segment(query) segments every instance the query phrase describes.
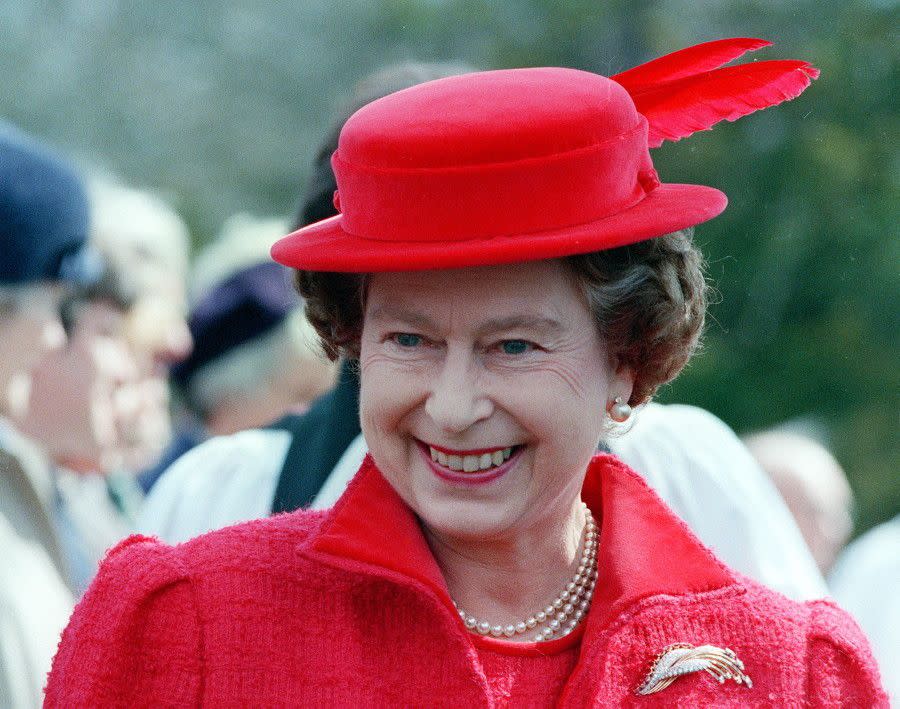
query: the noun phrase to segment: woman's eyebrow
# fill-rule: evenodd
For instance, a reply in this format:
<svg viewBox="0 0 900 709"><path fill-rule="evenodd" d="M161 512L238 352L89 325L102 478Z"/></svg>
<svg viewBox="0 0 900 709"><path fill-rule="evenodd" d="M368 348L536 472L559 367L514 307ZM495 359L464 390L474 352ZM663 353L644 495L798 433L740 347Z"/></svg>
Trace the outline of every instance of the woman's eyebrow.
<svg viewBox="0 0 900 709"><path fill-rule="evenodd" d="M548 316L518 314L504 317L492 318L478 324L475 330L480 334L518 329L540 330L551 334L564 330L564 325L558 320ZM416 327L437 329L438 324L426 315L415 311L386 305L374 307L368 317L374 320L387 320L401 322Z"/></svg>
<svg viewBox="0 0 900 709"><path fill-rule="evenodd" d="M435 327L435 323L426 315L409 310L382 305L373 308L367 317L376 320L383 320L398 321L412 326L424 328Z"/></svg>
<svg viewBox="0 0 900 709"><path fill-rule="evenodd" d="M539 330L551 333L562 331L565 327L561 322L553 318L549 317L530 315L515 315L513 316L491 319L481 324L478 329L482 333L520 329Z"/></svg>

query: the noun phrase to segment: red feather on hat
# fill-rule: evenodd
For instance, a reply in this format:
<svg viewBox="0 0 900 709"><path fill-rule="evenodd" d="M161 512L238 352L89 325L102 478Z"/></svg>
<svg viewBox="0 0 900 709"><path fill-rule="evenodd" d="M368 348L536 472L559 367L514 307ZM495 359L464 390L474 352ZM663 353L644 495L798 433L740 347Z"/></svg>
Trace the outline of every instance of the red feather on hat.
<svg viewBox="0 0 900 709"><path fill-rule="evenodd" d="M745 53L772 44L765 40L750 38L733 38L699 44L655 59L611 77L629 92L638 110L649 120L649 147L659 147L664 140L676 141L698 131L708 129L722 120L734 121L743 116L796 97L806 89L819 74L819 70L804 61L786 60L766 61L728 67L722 66Z"/></svg>

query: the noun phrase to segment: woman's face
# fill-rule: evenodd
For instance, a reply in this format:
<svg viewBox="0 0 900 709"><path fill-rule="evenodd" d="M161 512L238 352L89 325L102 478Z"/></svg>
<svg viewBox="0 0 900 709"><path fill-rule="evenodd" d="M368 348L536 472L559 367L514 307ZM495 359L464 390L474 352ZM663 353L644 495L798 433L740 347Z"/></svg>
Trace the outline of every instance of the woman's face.
<svg viewBox="0 0 900 709"><path fill-rule="evenodd" d="M582 294L561 261L541 261L512 265L436 271L373 274L369 282L361 344L361 424L373 458L389 482L432 531L457 537L484 539L555 524L569 514L603 430L607 400L617 396L629 396L631 383L626 371L614 372Z"/></svg>

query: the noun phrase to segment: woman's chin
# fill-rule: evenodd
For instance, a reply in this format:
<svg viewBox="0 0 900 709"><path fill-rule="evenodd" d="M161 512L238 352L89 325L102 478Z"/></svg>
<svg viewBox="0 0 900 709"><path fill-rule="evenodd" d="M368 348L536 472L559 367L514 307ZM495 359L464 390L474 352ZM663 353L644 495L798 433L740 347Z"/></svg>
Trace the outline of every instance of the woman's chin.
<svg viewBox="0 0 900 709"><path fill-rule="evenodd" d="M414 510L423 524L430 532L443 537L450 537L463 541L484 541L502 537L510 531L511 521L517 516L505 505L499 504L495 501L489 502L484 501L455 499L451 500L428 500L418 500Z"/></svg>

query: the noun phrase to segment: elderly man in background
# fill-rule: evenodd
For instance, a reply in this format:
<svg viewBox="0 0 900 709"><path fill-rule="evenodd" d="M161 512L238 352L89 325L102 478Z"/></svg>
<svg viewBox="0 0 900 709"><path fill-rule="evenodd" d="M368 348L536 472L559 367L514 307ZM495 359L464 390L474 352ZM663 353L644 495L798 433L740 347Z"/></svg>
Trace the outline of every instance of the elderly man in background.
<svg viewBox="0 0 900 709"><path fill-rule="evenodd" d="M35 401L32 390L32 371L43 358L66 347L66 338L59 315L60 304L71 288L97 280L103 264L87 246L89 211L84 187L72 166L52 151L7 124L0 124L0 396L0 543L2 566L0 577L0 706L16 709L39 706L46 675L62 629L73 607L73 591L61 538L63 532L53 466L41 444L23 433L21 428L34 414ZM43 430L48 437L64 433L71 424L67 411L60 411L58 416L46 421Z"/></svg>
<svg viewBox="0 0 900 709"><path fill-rule="evenodd" d="M136 360L139 384L130 388L128 399L124 404L132 409L130 429L125 432L131 443L132 455L110 471L110 483L121 491L123 498L130 497L129 482L134 474L156 463L172 438L168 378L170 367L187 357L193 346L187 323L186 285L190 245L188 228L182 219L166 201L151 192L126 186L111 178L94 176L88 183L91 208L91 240L133 292L134 302L124 323L125 333ZM134 512L136 501L132 496L130 506Z"/></svg>
<svg viewBox="0 0 900 709"><path fill-rule="evenodd" d="M823 575L828 574L838 555L849 539L853 530L852 510L853 495L844 470L829 450L809 434L787 428L769 430L745 436L743 440L756 459L772 480L793 516Z"/></svg>

